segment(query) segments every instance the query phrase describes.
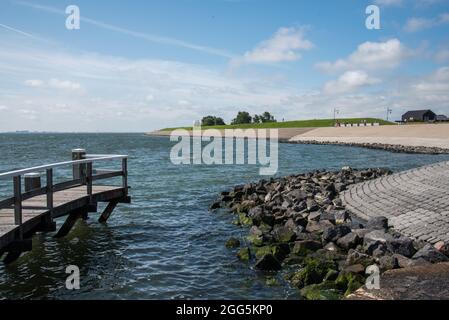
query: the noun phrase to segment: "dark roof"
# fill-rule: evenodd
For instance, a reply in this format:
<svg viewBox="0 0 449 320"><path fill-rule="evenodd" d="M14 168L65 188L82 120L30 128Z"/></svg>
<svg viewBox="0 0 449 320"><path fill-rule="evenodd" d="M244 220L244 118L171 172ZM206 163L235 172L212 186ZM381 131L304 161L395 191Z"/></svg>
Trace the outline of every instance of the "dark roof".
<svg viewBox="0 0 449 320"><path fill-rule="evenodd" d="M406 112L403 116L403 117L408 118L414 118L418 119L423 117L426 113L430 112L433 113L430 109L425 109L427 110L415 110Z"/></svg>

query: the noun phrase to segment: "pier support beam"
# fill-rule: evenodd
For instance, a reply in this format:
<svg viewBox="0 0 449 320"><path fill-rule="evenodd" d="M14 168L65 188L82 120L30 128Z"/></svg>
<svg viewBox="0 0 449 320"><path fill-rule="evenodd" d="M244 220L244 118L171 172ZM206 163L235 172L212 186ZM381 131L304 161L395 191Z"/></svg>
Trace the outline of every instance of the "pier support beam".
<svg viewBox="0 0 449 320"><path fill-rule="evenodd" d="M107 206L101 215L98 221L100 222L98 223L106 223L113 211L119 202L118 200L114 200L114 201L109 202Z"/></svg>
<svg viewBox="0 0 449 320"><path fill-rule="evenodd" d="M57 233L54 237L57 238L61 238L67 235L71 230L79 218L83 218L86 214L87 216L87 211L85 210L78 210L80 211L76 211L69 214L66 220Z"/></svg>
<svg viewBox="0 0 449 320"><path fill-rule="evenodd" d="M6 251L7 253L3 260L4 264L8 265L8 264L12 263L18 259L21 255L23 252L27 252L32 250L32 240L30 239L26 239L22 240L16 240L11 243L5 248L0 251L0 258Z"/></svg>

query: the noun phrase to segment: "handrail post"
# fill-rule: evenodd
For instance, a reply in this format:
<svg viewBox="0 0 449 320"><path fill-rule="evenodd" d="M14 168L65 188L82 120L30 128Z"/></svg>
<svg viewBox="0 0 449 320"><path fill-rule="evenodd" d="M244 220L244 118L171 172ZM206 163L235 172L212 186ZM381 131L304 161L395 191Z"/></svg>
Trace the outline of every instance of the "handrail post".
<svg viewBox="0 0 449 320"><path fill-rule="evenodd" d="M82 183L84 184L87 182L85 181L86 175L86 165L84 164L74 164L73 167L73 178L74 180L81 179ZM72 152L72 160L81 160L86 158L86 150L84 149L73 149Z"/></svg>
<svg viewBox="0 0 449 320"><path fill-rule="evenodd" d="M21 177L20 175L18 176L14 176L13 178L14 198L14 224L20 226L22 225L22 203L21 182ZM20 227L20 237L22 237L22 232Z"/></svg>
<svg viewBox="0 0 449 320"><path fill-rule="evenodd" d="M47 169L46 172L46 192L47 208L48 208L50 212L50 216L52 215L54 203L53 202L53 169Z"/></svg>
<svg viewBox="0 0 449 320"><path fill-rule="evenodd" d="M93 169L92 166L92 162L88 162L87 164L86 177L87 193L91 201L93 189L92 173Z"/></svg>
<svg viewBox="0 0 449 320"><path fill-rule="evenodd" d="M128 192L128 177L127 162L127 158L123 158L122 161L122 175L123 173L122 180L122 185L124 189L125 193L126 196Z"/></svg>

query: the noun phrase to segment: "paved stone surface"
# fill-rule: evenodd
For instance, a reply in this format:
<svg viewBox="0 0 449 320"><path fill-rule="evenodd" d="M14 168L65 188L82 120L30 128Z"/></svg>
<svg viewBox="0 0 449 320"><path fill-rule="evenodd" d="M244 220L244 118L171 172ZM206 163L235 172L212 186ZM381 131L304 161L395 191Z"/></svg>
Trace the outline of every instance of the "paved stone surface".
<svg viewBox="0 0 449 320"><path fill-rule="evenodd" d="M384 216L388 218L390 225L400 232L413 238L427 241L433 244L439 241L449 241L449 162L444 162L397 173L384 177L353 185L341 194L342 201L353 214L365 220L377 216Z"/></svg>
<svg viewBox="0 0 449 320"><path fill-rule="evenodd" d="M369 289L362 287L353 294L347 297L348 300L449 300L449 263L441 263L431 265L392 270L386 272L380 276L380 289Z"/></svg>

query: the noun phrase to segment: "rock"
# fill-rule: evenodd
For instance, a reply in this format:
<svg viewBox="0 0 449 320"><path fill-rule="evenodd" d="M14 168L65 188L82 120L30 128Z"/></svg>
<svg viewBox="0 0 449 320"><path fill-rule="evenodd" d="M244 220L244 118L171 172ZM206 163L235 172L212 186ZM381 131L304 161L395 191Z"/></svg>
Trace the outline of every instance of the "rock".
<svg viewBox="0 0 449 320"><path fill-rule="evenodd" d="M419 266L427 265L431 264L431 263L421 258L417 259L411 259L404 256L398 254L394 254L393 257L397 259L398 265L401 268L405 268Z"/></svg>
<svg viewBox="0 0 449 320"><path fill-rule="evenodd" d="M394 240L393 236L387 233L383 230L375 230L365 234L364 239L364 247L367 253L371 254L377 249L379 245L387 245L387 242L390 242Z"/></svg>
<svg viewBox="0 0 449 320"><path fill-rule="evenodd" d="M449 258L447 257L443 254L435 249L432 245L428 244L427 244L417 252L415 254L412 258L414 260L422 258L422 259L427 261L431 263L445 262L449 260Z"/></svg>
<svg viewBox="0 0 449 320"><path fill-rule="evenodd" d="M361 275L365 274L365 268L363 265L359 264L354 264L356 265L350 265L343 268L342 273L346 274L346 273L363 274Z"/></svg>
<svg viewBox="0 0 449 320"><path fill-rule="evenodd" d="M349 213L345 210L334 210L333 212L335 219L335 223L338 224L342 224L346 223L349 219L350 218Z"/></svg>
<svg viewBox="0 0 449 320"><path fill-rule="evenodd" d="M330 242L328 243L322 248L328 251L335 252L339 252L339 248L337 246L334 242Z"/></svg>
<svg viewBox="0 0 449 320"><path fill-rule="evenodd" d="M219 202L214 202L209 208L210 212L211 211L215 210L221 207L221 203Z"/></svg>
<svg viewBox="0 0 449 320"><path fill-rule="evenodd" d="M340 225L336 226L328 227L323 231L322 237L323 241L328 242L334 242L336 241L347 234L351 232L351 230L348 226L344 225Z"/></svg>
<svg viewBox="0 0 449 320"><path fill-rule="evenodd" d="M388 220L386 217L380 216L379 217L375 217L370 219L366 224L365 228L367 229L376 230L387 230L388 228Z"/></svg>
<svg viewBox="0 0 449 320"><path fill-rule="evenodd" d="M267 271L276 271L281 269L282 267L279 261L271 254L266 254L256 262L255 267L257 269Z"/></svg>
<svg viewBox="0 0 449 320"><path fill-rule="evenodd" d="M339 274L339 272L335 270L330 269L324 278L324 281L335 281L337 278Z"/></svg>
<svg viewBox="0 0 449 320"><path fill-rule="evenodd" d="M239 239L232 237L228 239L226 243L226 247L229 248L236 248L240 246L240 243Z"/></svg>
<svg viewBox="0 0 449 320"><path fill-rule="evenodd" d="M296 239L296 235L294 231L291 230L291 229L284 226L277 226L273 229L272 233L274 240L281 243L288 243L293 241Z"/></svg>
<svg viewBox="0 0 449 320"><path fill-rule="evenodd" d="M237 252L237 256L240 260L245 261L249 261L250 257L250 249L246 247L241 249Z"/></svg>
<svg viewBox="0 0 449 320"><path fill-rule="evenodd" d="M362 264L365 268L366 267L373 264L374 263L374 259L370 256L366 254L359 252L355 250L352 249L348 251L348 254L346 260L346 265Z"/></svg>
<svg viewBox="0 0 449 320"><path fill-rule="evenodd" d="M359 274L349 273L341 273L335 281L337 288L343 291L345 296L346 296L353 292L364 285L365 281L365 280L363 276Z"/></svg>
<svg viewBox="0 0 449 320"><path fill-rule="evenodd" d="M362 242L362 238L361 238L355 233L351 232L337 240L337 245L347 250L356 248L358 244L361 244Z"/></svg>
<svg viewBox="0 0 449 320"><path fill-rule="evenodd" d="M389 256L384 256L380 257L379 262L379 266L382 272L389 270L398 268L399 267L399 263L397 258L393 255L387 255Z"/></svg>
<svg viewBox="0 0 449 320"><path fill-rule="evenodd" d="M329 227L333 227L333 225L331 222L327 221L318 221L320 222L313 221L309 221L306 228L306 231L310 233L323 233L324 230Z"/></svg>
<svg viewBox="0 0 449 320"><path fill-rule="evenodd" d="M309 221L313 221L317 222L320 221L321 213L320 211L314 211L316 212L312 212L308 215L308 219Z"/></svg>
<svg viewBox="0 0 449 320"><path fill-rule="evenodd" d="M435 249L446 256L448 256L449 258L449 242L439 241L441 242L437 242L434 246Z"/></svg>
<svg viewBox="0 0 449 320"><path fill-rule="evenodd" d="M402 237L398 238L395 238L388 241L387 242L387 247L390 252L400 254L406 257L412 257L416 252L413 242L410 238Z"/></svg>
<svg viewBox="0 0 449 320"><path fill-rule="evenodd" d="M320 216L320 221L328 221L335 225L336 222L335 215L332 213L326 212L322 212Z"/></svg>
<svg viewBox="0 0 449 320"><path fill-rule="evenodd" d="M318 210L319 208L319 207L316 201L312 199L308 198L306 201L307 211L311 212L314 211Z"/></svg>
<svg viewBox="0 0 449 320"><path fill-rule="evenodd" d="M269 245L267 246L266 246L254 248L254 252L257 259L259 259L263 257L263 256L267 254L271 254L280 262L285 259L285 258L289 253L289 248L288 246L280 245Z"/></svg>
<svg viewBox="0 0 449 320"><path fill-rule="evenodd" d="M336 288L335 284L331 281L326 281L320 284L315 284L307 286L300 290L301 295L306 299L315 301L322 300L339 300L343 297Z"/></svg>
<svg viewBox="0 0 449 320"><path fill-rule="evenodd" d="M305 266L299 271L293 274L291 278L292 283L297 287L301 288L308 285L321 283L329 271L330 270L335 270L335 264L333 261L329 261L317 259L308 258L305 262Z"/></svg>
<svg viewBox="0 0 449 320"><path fill-rule="evenodd" d="M308 254L311 251L315 251L322 248L322 246L321 242L310 240L306 240L302 241L296 241L291 252L298 255L304 255Z"/></svg>

